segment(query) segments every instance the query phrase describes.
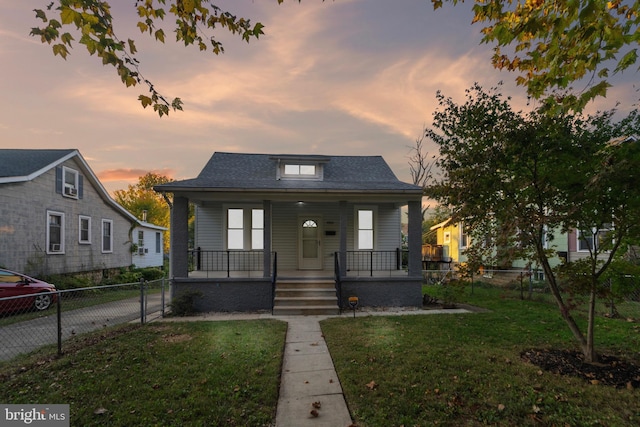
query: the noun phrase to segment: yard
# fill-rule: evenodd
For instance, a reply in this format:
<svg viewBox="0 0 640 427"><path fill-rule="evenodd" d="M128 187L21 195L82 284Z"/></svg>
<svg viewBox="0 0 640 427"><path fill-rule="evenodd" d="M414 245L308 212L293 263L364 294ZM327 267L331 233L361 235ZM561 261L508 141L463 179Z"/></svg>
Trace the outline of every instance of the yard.
<svg viewBox="0 0 640 427"><path fill-rule="evenodd" d="M605 385L603 381L555 374L523 360L522 353L531 349L574 349L574 342L554 306L538 301L518 300L498 289L478 287L464 295L465 302L491 310L483 313L343 318L326 319L321 325L356 426L473 425L567 425L636 426L640 419L640 392L636 382L619 386ZM70 403L72 425L217 425L268 426L274 422L286 324L277 320L159 323L110 329L78 338L60 359L47 349L9 364L0 365L0 401L10 403ZM597 324L596 337L600 352L640 364L640 323L602 317Z"/></svg>

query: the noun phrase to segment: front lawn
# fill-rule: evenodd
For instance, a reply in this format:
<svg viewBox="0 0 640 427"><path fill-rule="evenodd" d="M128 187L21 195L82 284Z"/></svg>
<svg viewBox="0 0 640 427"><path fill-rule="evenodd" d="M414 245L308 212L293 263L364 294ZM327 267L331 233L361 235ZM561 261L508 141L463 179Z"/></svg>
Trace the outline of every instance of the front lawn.
<svg viewBox="0 0 640 427"><path fill-rule="evenodd" d="M66 346L66 354L59 359L53 356L44 359L41 351L34 359L24 358L18 363L5 364L0 371L0 402L16 404L70 404L72 426L106 425L121 426L255 426L270 425L275 419L281 363L287 324L279 321L260 320L180 323L153 323L142 326L125 326L87 335Z"/></svg>
<svg viewBox="0 0 640 427"><path fill-rule="evenodd" d="M333 318L322 322L322 328L354 420L359 427L370 426L482 425L635 426L640 424L640 390L626 387L616 388L577 378L552 374L522 360L520 355L524 350L535 348L576 349L573 339L555 307L542 302L517 300L507 296L500 290L479 287L464 296L465 302L491 309L488 313L346 318ZM640 325L622 320L598 318L596 336L600 352L614 355L640 363ZM437 292L436 288L425 290L432 295Z"/></svg>

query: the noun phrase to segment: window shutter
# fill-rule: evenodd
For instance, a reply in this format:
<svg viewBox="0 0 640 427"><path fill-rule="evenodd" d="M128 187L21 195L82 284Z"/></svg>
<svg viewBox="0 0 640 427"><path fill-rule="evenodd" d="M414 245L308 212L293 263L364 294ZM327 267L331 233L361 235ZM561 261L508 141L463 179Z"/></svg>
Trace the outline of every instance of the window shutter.
<svg viewBox="0 0 640 427"><path fill-rule="evenodd" d="M62 194L62 186L63 188L62 181L62 168L61 166L57 166L55 171L56 175L55 189L56 193L61 194Z"/></svg>
<svg viewBox="0 0 640 427"><path fill-rule="evenodd" d="M83 177L84 176L80 175L78 177L78 187L79 185L78 192L78 198L81 199L83 198Z"/></svg>

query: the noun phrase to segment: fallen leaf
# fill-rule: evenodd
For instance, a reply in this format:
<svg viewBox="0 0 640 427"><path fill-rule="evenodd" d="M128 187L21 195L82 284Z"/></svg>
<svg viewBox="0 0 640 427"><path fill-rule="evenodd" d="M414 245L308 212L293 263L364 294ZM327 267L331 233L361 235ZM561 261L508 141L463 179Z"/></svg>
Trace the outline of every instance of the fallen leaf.
<svg viewBox="0 0 640 427"><path fill-rule="evenodd" d="M310 411L310 413L313 417L317 417L319 416L319 412L316 410L314 409Z"/></svg>
<svg viewBox="0 0 640 427"><path fill-rule="evenodd" d="M312 403L313 408L318 409L322 408L321 407L321 402L317 401L317 402Z"/></svg>
<svg viewBox="0 0 640 427"><path fill-rule="evenodd" d="M366 384L366 387L371 390L374 390L379 385L374 381L372 380L370 383Z"/></svg>
<svg viewBox="0 0 640 427"><path fill-rule="evenodd" d="M600 381L598 380L592 379L594 380L592 380L589 382L593 385L597 385L600 384Z"/></svg>
<svg viewBox="0 0 640 427"><path fill-rule="evenodd" d="M503 404L499 404L498 407L498 411L500 411L500 412L504 411L505 407L505 405Z"/></svg>
<svg viewBox="0 0 640 427"><path fill-rule="evenodd" d="M104 414L109 411L108 410L102 407L97 409L93 412L95 413L93 414L100 415Z"/></svg>

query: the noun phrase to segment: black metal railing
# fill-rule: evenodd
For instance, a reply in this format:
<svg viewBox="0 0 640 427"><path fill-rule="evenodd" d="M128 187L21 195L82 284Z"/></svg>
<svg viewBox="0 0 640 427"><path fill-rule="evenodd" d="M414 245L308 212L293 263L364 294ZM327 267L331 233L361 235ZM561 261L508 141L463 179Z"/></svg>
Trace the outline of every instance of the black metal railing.
<svg viewBox="0 0 640 427"><path fill-rule="evenodd" d="M388 271L398 271L406 269L407 251L399 249L394 250L384 251L346 251L346 271L354 273L369 273L372 277L375 272Z"/></svg>
<svg viewBox="0 0 640 427"><path fill-rule="evenodd" d="M215 272L219 272L226 273L226 277L230 277L232 272L262 272L264 268L264 251L260 250L239 251L229 250L203 250L199 248L189 251L189 266L192 271Z"/></svg>
<svg viewBox="0 0 640 427"><path fill-rule="evenodd" d="M275 292L277 280L277 252L273 252L273 259L271 287L272 310L272 315L275 305L275 298L276 294Z"/></svg>

